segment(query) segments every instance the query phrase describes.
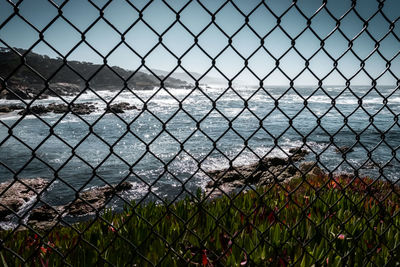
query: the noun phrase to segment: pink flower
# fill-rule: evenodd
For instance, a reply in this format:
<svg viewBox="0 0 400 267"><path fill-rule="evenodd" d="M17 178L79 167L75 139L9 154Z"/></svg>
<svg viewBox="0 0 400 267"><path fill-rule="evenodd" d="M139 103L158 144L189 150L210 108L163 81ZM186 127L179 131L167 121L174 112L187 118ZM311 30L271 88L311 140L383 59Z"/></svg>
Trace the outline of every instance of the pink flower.
<svg viewBox="0 0 400 267"><path fill-rule="evenodd" d="M344 240L345 239L345 235L344 234L340 234L338 237L339 239Z"/></svg>

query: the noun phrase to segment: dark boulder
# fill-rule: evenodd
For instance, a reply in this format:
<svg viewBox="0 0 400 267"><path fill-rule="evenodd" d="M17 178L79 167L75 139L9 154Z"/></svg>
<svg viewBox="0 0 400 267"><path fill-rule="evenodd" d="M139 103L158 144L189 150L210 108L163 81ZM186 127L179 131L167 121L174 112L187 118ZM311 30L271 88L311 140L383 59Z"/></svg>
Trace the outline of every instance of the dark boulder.
<svg viewBox="0 0 400 267"><path fill-rule="evenodd" d="M105 108L106 113L124 113L125 110L130 110L137 109L137 107L129 104L130 103L124 102L120 102L122 103L113 104Z"/></svg>
<svg viewBox="0 0 400 267"><path fill-rule="evenodd" d="M335 148L335 152L337 153L346 154L346 153L353 152L354 151L352 147L348 146L342 146Z"/></svg>
<svg viewBox="0 0 400 267"><path fill-rule="evenodd" d="M19 104L11 104L7 105L1 105L0 108L0 113L8 113L13 111L18 110L24 109L24 106Z"/></svg>
<svg viewBox="0 0 400 267"><path fill-rule="evenodd" d="M63 82L61 83L51 83L48 87L52 90L45 91L50 95L55 96L59 95L64 96L72 96L76 95L81 92L82 88L82 86L78 84L75 84Z"/></svg>
<svg viewBox="0 0 400 267"><path fill-rule="evenodd" d="M390 162L385 162L387 163L381 162L376 162L378 161L372 162L374 161L370 160L364 164L361 168L364 169L373 169L378 168L393 167L394 165Z"/></svg>
<svg viewBox="0 0 400 267"><path fill-rule="evenodd" d="M86 215L94 213L98 210L104 207L105 202L111 197L115 194L124 191L128 190L132 188L132 184L128 183L129 182L125 182L120 185L113 188L109 186L105 186L97 188L80 193L78 198L70 204L65 206L67 211L67 214L73 216Z"/></svg>
<svg viewBox="0 0 400 267"><path fill-rule="evenodd" d="M304 160L305 156L309 154L310 152L306 150L301 148L302 147L297 147L289 149L289 153L292 155L290 157L293 162L295 162L299 161Z"/></svg>
<svg viewBox="0 0 400 267"><path fill-rule="evenodd" d="M33 114L40 115L51 112L58 114L62 114L66 113L71 112L74 114L83 115L87 115L97 110L96 106L89 102L88 103L84 103L72 104L70 106L63 104L57 104L53 103L46 106L42 105L32 106L28 109L23 110L18 113L20 115L28 115Z"/></svg>
<svg viewBox="0 0 400 267"><path fill-rule="evenodd" d="M63 104L58 104L52 103L50 104L49 104L47 108L48 108L49 112L51 111L57 114L61 114L69 112L69 109L67 105Z"/></svg>
<svg viewBox="0 0 400 267"><path fill-rule="evenodd" d="M300 171L304 174L308 174L320 176L324 174L323 170L316 164L317 163L312 161L308 161L306 162L302 162L299 166Z"/></svg>
<svg viewBox="0 0 400 267"><path fill-rule="evenodd" d="M48 205L45 205L38 208L33 209L30 214L29 220L32 221L47 221L52 220L57 217L59 216L59 211L60 213L61 209L56 210L56 209Z"/></svg>
<svg viewBox="0 0 400 267"><path fill-rule="evenodd" d="M123 192L132 188L132 183L124 182L119 185L113 187L107 186L91 189L78 194L78 198L68 204L60 206L54 206L54 207L46 205L33 209L27 223L36 228L43 229L48 229L54 226L58 222L60 221L61 217L68 216L78 216L91 215L104 208L106 202L116 194Z"/></svg>
<svg viewBox="0 0 400 267"><path fill-rule="evenodd" d="M36 178L32 179L22 179L14 181L7 182L0 184L0 221L5 221L6 217L14 212L18 212L24 204L31 200L39 194L48 185L47 181L41 178Z"/></svg>
<svg viewBox="0 0 400 267"><path fill-rule="evenodd" d="M73 113L80 115L87 115L96 111L97 110L96 106L91 103L82 103L78 104L72 104L72 110L71 108L72 113Z"/></svg>
<svg viewBox="0 0 400 267"><path fill-rule="evenodd" d="M281 182L298 174L298 170L288 159L276 157L272 157L270 158L266 158L256 163L243 166L232 167L227 169L209 171L207 173L214 181L209 182L206 187L206 191L209 192L216 187L228 189L236 188L238 184L251 184L264 185L276 181Z"/></svg>
<svg viewBox="0 0 400 267"><path fill-rule="evenodd" d="M49 112L49 110L46 106L42 105L38 105L36 106L32 106L23 110L18 113L20 115L30 115L32 114L41 115Z"/></svg>
<svg viewBox="0 0 400 267"><path fill-rule="evenodd" d="M214 170L207 172L207 175L214 179L206 185L206 194L211 194L213 197L218 191L221 195L221 190L228 193L247 184L252 184L261 186L273 183L279 183L287 181L295 177L299 177L301 174L298 170L304 171L306 170L315 175L319 175L323 173L321 169L314 162L305 164L300 164L299 168L295 167L293 158L268 157L252 164L227 168L219 170ZM308 154L308 151L297 148L291 151L292 154L301 156L298 160L303 159L304 155Z"/></svg>
<svg viewBox="0 0 400 267"><path fill-rule="evenodd" d="M287 165L288 163L287 159L277 157L273 157L271 158L267 158L266 161L267 165L270 166L280 166Z"/></svg>
<svg viewBox="0 0 400 267"><path fill-rule="evenodd" d="M36 228L44 230L48 229L55 226L60 220L62 215L64 211L64 207L63 206L59 207L52 207L46 204L42 206L32 210L29 217L28 224L35 227Z"/></svg>

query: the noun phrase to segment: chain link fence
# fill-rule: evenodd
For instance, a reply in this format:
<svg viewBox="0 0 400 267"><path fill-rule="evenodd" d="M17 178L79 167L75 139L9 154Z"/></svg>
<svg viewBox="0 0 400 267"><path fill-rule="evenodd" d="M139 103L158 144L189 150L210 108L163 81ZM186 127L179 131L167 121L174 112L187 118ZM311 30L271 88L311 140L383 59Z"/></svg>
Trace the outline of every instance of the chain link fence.
<svg viewBox="0 0 400 267"><path fill-rule="evenodd" d="M399 169L399 56L400 50L398 4L394 1L227 1L83 1L92 20L86 24L67 13L73 1L38 1L44 18L47 8L54 13L38 26L36 17L23 10L28 1L3 1L0 21L1 71L0 140L0 167L1 263L6 266L110 265L155 266L189 265L198 266L361 266L398 266L400 234L398 173ZM50 41L48 37L58 23L68 30L55 36L63 42ZM119 53L128 62L125 69L114 66L114 55ZM169 65L169 71L158 71L153 61ZM70 46L64 44L63 34L70 35L76 37ZM94 42L92 31L97 30L105 34ZM156 20L168 12L169 21ZM47 55L39 55L42 47L50 51ZM193 65L199 65L199 73L193 72ZM113 5L117 5L117 11L110 16ZM170 36L178 27L181 35L175 35ZM78 60L86 52L91 56ZM147 42L147 33L154 42ZM133 39L128 36L137 29ZM122 12L132 12L131 18ZM31 38L29 45L22 41Z"/></svg>

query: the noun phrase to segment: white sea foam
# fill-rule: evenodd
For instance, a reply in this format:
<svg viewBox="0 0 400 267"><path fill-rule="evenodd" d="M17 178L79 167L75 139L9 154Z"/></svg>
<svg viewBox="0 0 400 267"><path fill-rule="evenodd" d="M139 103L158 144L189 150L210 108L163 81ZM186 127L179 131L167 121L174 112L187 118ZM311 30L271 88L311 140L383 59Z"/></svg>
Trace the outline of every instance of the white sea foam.
<svg viewBox="0 0 400 267"><path fill-rule="evenodd" d="M279 138L279 148L271 149L273 145L272 138L261 130L248 142L253 152L246 148L236 159L237 154L244 148L243 141L234 134L219 138L228 126L228 122L215 110L201 121L201 130L217 142L217 147L227 155L229 159L215 151L203 161L212 148L212 142L198 130L198 136L194 135L184 146L185 150L201 163L201 168L206 171L229 167L229 160L235 158L233 162L234 166L250 164L265 156L286 156L290 148L304 145L300 136L291 131ZM179 143L165 133L154 140L162 129L162 124L146 111L129 128L151 146L150 150L166 164L180 151ZM151 189L162 197L171 190L179 191L180 183L170 175L163 175L164 165L148 153L135 167L135 173L150 183L156 181L160 174L164 176ZM155 95L156 90L134 92L145 101L153 95L146 108L166 122L179 109L178 102L163 89ZM208 179L197 170L197 161L184 153L168 164L168 170L183 181L194 174L193 179L186 185L195 186L204 186ZM76 116L70 114L65 117L55 129L57 134L71 144L76 144L84 137L89 127ZM126 124L114 118L113 114L106 114L94 127L94 132L112 144L125 130ZM115 146L114 151L132 164L146 152L145 145L135 137L128 133L129 138L125 138ZM211 110L213 104L196 89L183 103L185 110L199 120ZM86 140L77 149L77 154L95 165L109 153L109 147L101 142ZM182 142L196 129L196 124L184 114L178 113L167 125L167 130ZM40 141L44 134L48 134L48 128L41 123L35 123L36 117L29 115L15 128L17 136L22 136ZM227 93L217 103L217 107L222 113L231 118L243 109L243 101L233 93ZM233 123L233 127L247 139L258 127L258 121L247 111ZM259 93L250 99L249 108L262 116L274 108L273 99L267 95ZM52 166L61 164L70 154L61 143L55 142L44 148L55 150L41 158ZM99 111L81 117L92 124L103 114L106 103L93 93L88 93L78 98L75 102L94 102ZM287 126L287 118L277 110L265 120L263 125L272 134L276 136L283 131L283 122ZM292 92L279 100L279 107L290 116L294 116L304 100ZM294 118L293 125L305 135L311 131L317 120L306 111ZM307 146L318 153L322 152L329 143L328 137L319 130L315 130L308 139ZM331 99L324 95L315 95L309 99L309 107L318 115L324 114L331 104ZM323 117L322 124L328 132L332 133L343 124L343 117L334 110ZM358 106L357 99L353 96L346 98L343 94L336 102L342 112L349 114ZM330 147L321 156L321 161L332 169L344 159ZM148 194L148 186L133 177L134 189L129 191L130 199L138 199ZM83 168L79 169L79 160L75 162L70 162L63 169L72 178L69 182L78 184ZM113 103L127 102L142 109L142 101L131 92L125 91L114 99ZM378 110L382 104L382 97L371 96L364 99L364 108L368 110ZM109 179L115 181L119 179L118 169L127 167L116 159L114 164L107 165ZM375 116L375 123L380 122L379 127L393 124L393 116L386 110ZM356 131L365 125L365 117L358 114L348 119ZM167 89L179 100L183 99L192 91L180 89ZM131 110L118 115L128 123L142 111ZM211 99L216 99L225 89L220 87L206 89ZM10 124L21 117L14 112L0 117L5 123ZM389 99L389 105L395 112L399 111L400 97L394 96ZM117 92L101 91L97 93L107 101L113 99ZM49 114L40 117L52 124L63 114ZM336 138L345 145L348 140L346 133L339 133ZM44 100L40 100L34 104L55 102L62 103L57 97ZM7 155L12 152L16 158L20 158L20 152L8 147ZM283 92L272 88L268 91L277 98ZM364 153L357 150L352 155L357 162ZM50 156L61 151L66 151L63 155L56 159ZM34 172L40 174L39 166ZM49 192L54 197L58 192ZM345 166L341 166L339 170L346 170ZM342 88L332 87L332 90L338 90ZM69 102L73 97L65 97ZM7 131L2 131L3 135L7 136ZM315 155L311 153L308 160ZM372 143L380 142L374 139ZM386 153L377 150L376 153ZM118 146L123 142L124 146ZM379 136L368 136L374 138Z"/></svg>

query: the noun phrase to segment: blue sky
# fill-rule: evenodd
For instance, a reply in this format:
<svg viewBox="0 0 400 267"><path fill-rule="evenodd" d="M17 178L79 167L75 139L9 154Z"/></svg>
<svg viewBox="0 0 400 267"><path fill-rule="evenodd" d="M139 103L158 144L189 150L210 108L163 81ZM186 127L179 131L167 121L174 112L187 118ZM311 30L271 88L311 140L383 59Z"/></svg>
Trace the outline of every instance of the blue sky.
<svg viewBox="0 0 400 267"><path fill-rule="evenodd" d="M177 65L177 59L160 44L157 34L162 35L162 43L180 58L194 43L194 36L198 36L198 45L212 57L216 57L216 66L229 78L234 77L243 68L245 63L242 57L248 58L248 65L254 74L247 69L235 79L250 85L258 84L258 80L266 78L263 83L273 85L285 85L290 82L278 69L269 74L275 67L275 58L279 59L291 46L291 41L281 29L277 28L267 35L277 24L276 16L280 16L293 4L291 0L269 0L260 5L260 0L240 0L228 2L216 0L184 1L173 0L165 1L170 7L160 0L151 1L137 0L114 0L109 4L104 0L92 0L96 7L88 1L78 0L63 1L57 0L53 1L54 5L47 0L23 0L17 5L19 14L25 18L26 22L14 13L13 1L0 0L0 46L7 45L20 48L29 48L34 46L32 51L54 57L59 56L50 47L43 42L36 43L41 31L45 40L69 60L87 61L101 64L103 60L99 53L107 59L108 64L134 70L140 66L142 60L129 49L135 49L137 54L145 58L146 67L169 71L173 70ZM350 11L341 21L340 27L342 34L337 30L326 39L324 47L333 58L338 59L338 68L344 77L351 78L352 85L371 84L371 80L363 71L354 77L360 67L360 60L350 52L341 57L348 47L349 43L347 39L354 39L352 49L363 60L367 59L364 68L375 80L386 69L386 62L382 56L391 61L390 69L394 75L387 72L378 80L378 84L395 85L400 75L400 56L396 56L400 49L400 23L399 18L400 0L386 0L383 4L382 11L386 18L380 13L373 16L378 9L379 0L358 0L354 11ZM323 0L298 0L296 5L282 16L280 25L292 39L297 37L294 47L280 59L280 68L292 79L298 75L305 66L305 61L296 53L295 48L308 60L320 47L320 41L310 29L299 35L307 25L307 21L301 14L312 16L311 29L323 40L336 26L336 21L327 12L325 8L315 13L323 5ZM198 46L194 46L182 59L182 66L189 71L204 73L209 69L212 63L210 59ZM317 77L323 79L333 68L333 62L325 52L321 51L309 61L309 67ZM326 6L335 18L341 18L351 7L351 0L328 0ZM298 85L317 84L317 79L307 70L293 81ZM344 85L345 79L335 71L323 80L323 84L333 84ZM231 47L221 54L219 53L228 45L229 37L241 58ZM73 49L82 39L82 32L85 39L97 52L84 43ZM178 12L186 6L180 13L179 23L176 23L176 15L170 8ZM362 32L364 25L363 20L368 20L372 15L366 31ZM375 49L376 40L380 40L379 52L370 53ZM205 29L212 19L211 13L215 13L215 23ZM208 74L217 77L222 77L215 69ZM99 18L99 8L104 10L104 19ZM250 28L245 25L245 16L248 16ZM391 21L395 27L389 35ZM265 37L261 50L260 37ZM63 17L70 21L76 28L72 27ZM126 40L121 45L121 34ZM140 11L143 15L142 20L138 17ZM62 10L62 18L57 10ZM27 22L32 24L37 30L31 27ZM110 27L108 23L112 24L115 28ZM117 49L110 53L118 45Z"/></svg>

